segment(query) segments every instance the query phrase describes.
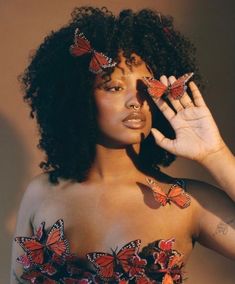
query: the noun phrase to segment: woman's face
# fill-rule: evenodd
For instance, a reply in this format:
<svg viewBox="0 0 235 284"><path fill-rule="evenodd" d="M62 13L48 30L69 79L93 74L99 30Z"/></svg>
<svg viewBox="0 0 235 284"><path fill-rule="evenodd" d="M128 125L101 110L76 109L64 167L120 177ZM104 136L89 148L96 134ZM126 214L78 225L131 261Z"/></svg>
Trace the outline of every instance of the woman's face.
<svg viewBox="0 0 235 284"><path fill-rule="evenodd" d="M126 64L126 58L120 54L121 63L116 67L111 75L110 82L107 78L102 79L101 75L97 75L94 86L94 94L97 110L97 119L99 131L98 139L98 143L111 147L122 147L127 145L140 143L143 138L147 137L150 131L152 123L152 118L149 105L146 100L146 95L143 90L144 84L141 77L152 77L151 71L146 66L140 57L133 53L136 62L130 66Z"/></svg>

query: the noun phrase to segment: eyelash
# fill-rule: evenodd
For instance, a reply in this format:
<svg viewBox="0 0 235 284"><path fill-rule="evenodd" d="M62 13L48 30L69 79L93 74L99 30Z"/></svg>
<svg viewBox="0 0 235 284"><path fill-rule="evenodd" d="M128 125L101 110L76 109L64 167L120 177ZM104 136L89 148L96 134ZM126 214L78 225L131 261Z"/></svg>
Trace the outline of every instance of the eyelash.
<svg viewBox="0 0 235 284"><path fill-rule="evenodd" d="M105 90L111 92L115 92L110 90L112 89L116 89L115 93L117 91L117 92L121 90L116 90L118 89L116 88L122 89L122 87L120 86L113 86L111 87L106 87Z"/></svg>

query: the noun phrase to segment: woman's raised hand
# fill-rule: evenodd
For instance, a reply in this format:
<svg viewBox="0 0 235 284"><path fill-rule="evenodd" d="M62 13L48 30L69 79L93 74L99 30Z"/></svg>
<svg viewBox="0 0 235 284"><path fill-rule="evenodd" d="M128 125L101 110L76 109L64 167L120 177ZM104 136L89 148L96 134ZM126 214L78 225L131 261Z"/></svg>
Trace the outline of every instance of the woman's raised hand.
<svg viewBox="0 0 235 284"><path fill-rule="evenodd" d="M158 99L154 98L156 104L170 123L176 134L176 138L172 140L166 137L156 129L152 128L151 130L157 144L161 147L176 155L195 160L200 162L209 155L221 150L225 145L214 120L198 88L192 80L189 85L193 98L191 99L189 95L185 92L183 96L178 100L168 97L174 109L174 110L161 98ZM176 78L172 76L168 80L166 76L161 76L160 80L163 84L167 85L174 82Z"/></svg>

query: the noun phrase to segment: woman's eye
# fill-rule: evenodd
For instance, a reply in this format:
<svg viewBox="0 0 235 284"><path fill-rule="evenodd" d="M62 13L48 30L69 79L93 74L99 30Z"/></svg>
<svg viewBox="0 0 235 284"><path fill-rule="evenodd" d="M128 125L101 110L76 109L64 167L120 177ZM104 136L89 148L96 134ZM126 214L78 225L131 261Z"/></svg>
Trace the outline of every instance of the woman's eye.
<svg viewBox="0 0 235 284"><path fill-rule="evenodd" d="M118 86L114 86L110 87L107 87L104 89L110 92L116 92L122 90L122 87Z"/></svg>

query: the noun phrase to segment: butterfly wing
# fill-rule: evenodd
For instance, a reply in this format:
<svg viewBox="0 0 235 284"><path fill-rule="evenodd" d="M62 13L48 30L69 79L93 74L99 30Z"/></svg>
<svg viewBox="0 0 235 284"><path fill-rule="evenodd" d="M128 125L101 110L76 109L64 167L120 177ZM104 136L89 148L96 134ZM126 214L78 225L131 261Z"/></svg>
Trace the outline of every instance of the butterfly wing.
<svg viewBox="0 0 235 284"><path fill-rule="evenodd" d="M167 265L168 259L168 254L164 251L159 251L161 252L156 252L153 254L154 258L154 264L160 265L161 269L165 269Z"/></svg>
<svg viewBox="0 0 235 284"><path fill-rule="evenodd" d="M111 61L113 60L102 53L95 51L94 51L90 62L89 69L92 72L96 74L97 74L103 71L103 68L106 68L115 66L116 64L116 63Z"/></svg>
<svg viewBox="0 0 235 284"><path fill-rule="evenodd" d="M137 276L138 275L143 274L144 272L144 267L145 267L147 263L146 259L142 259L137 255L133 257L131 263L131 268L129 270L129 276L131 279Z"/></svg>
<svg viewBox="0 0 235 284"><path fill-rule="evenodd" d="M39 271L31 270L33 271L28 271L23 273L21 277L21 278L25 280L29 280L31 284L32 283L36 283L34 282L36 281L38 277L42 276L42 273Z"/></svg>
<svg viewBox="0 0 235 284"><path fill-rule="evenodd" d="M87 279L79 279L69 278L65 277L67 278L63 278L63 283L66 284L88 284L92 283L91 280Z"/></svg>
<svg viewBox="0 0 235 284"><path fill-rule="evenodd" d="M79 29L76 29L75 32L74 44L70 46L70 53L74 56L80 56L85 54L88 53L92 52L92 50L91 45L89 41L85 36L84 34L79 31Z"/></svg>
<svg viewBox="0 0 235 284"><path fill-rule="evenodd" d="M175 239L173 238L165 240L160 240L158 244L158 248L164 251L171 251L173 248L174 242L175 244Z"/></svg>
<svg viewBox="0 0 235 284"><path fill-rule="evenodd" d="M89 253L87 254L88 260L92 262L96 268L97 270L98 275L104 280L108 280L113 278L114 276L114 265L115 260L114 256L111 255L107 253L97 252L93 252L95 253Z"/></svg>
<svg viewBox="0 0 235 284"><path fill-rule="evenodd" d="M44 259L44 256L43 251L44 245L42 244L34 238L24 237L16 237L15 240L24 250L32 263L38 264L42 264Z"/></svg>
<svg viewBox="0 0 235 284"><path fill-rule="evenodd" d="M180 208L182 209L186 208L190 205L191 201L191 199L189 195L184 191L184 189L177 184L173 184L175 185L172 185L168 193L168 199L171 201Z"/></svg>
<svg viewBox="0 0 235 284"><path fill-rule="evenodd" d="M40 271L43 273L47 273L45 274L51 276L54 275L57 271L54 266L50 263L45 263L47 264L42 264L44 265L40 266Z"/></svg>
<svg viewBox="0 0 235 284"><path fill-rule="evenodd" d="M147 284L156 283L155 281L151 281L146 275L138 275L135 280L135 283L138 284Z"/></svg>
<svg viewBox="0 0 235 284"><path fill-rule="evenodd" d="M42 222L36 231L36 233L34 237L38 240L40 241L42 239L44 232L45 222Z"/></svg>
<svg viewBox="0 0 235 284"><path fill-rule="evenodd" d="M125 272L127 272L128 273L133 265L132 262L133 258L137 255L141 242L142 241L138 239L133 241L132 241L123 246L119 251L117 255L117 258Z"/></svg>
<svg viewBox="0 0 235 284"><path fill-rule="evenodd" d="M181 267L183 262L182 261L182 255L178 253L176 254L171 257L170 258L168 265L168 269L170 269L170 270L174 268L175 267Z"/></svg>
<svg viewBox="0 0 235 284"><path fill-rule="evenodd" d="M160 98L163 94L167 92L168 88L167 86L162 83L162 82L158 80L153 78L143 77L144 80L148 87L148 92L152 97L156 98Z"/></svg>
<svg viewBox="0 0 235 284"><path fill-rule="evenodd" d="M160 203L163 207L164 206L167 204L168 200L167 196L159 186L155 184L152 188L153 192L153 195L156 201Z"/></svg>
<svg viewBox="0 0 235 284"><path fill-rule="evenodd" d="M169 93L173 99L180 99L183 95L186 90L187 89L186 84L188 81L193 75L193 73L187 73L177 79L170 87L169 89Z"/></svg>
<svg viewBox="0 0 235 284"><path fill-rule="evenodd" d="M174 284L173 280L170 274L166 273L163 278L162 283L163 284Z"/></svg>
<svg viewBox="0 0 235 284"><path fill-rule="evenodd" d="M153 194L155 200L163 206L165 206L166 205L168 201L168 197L167 196L157 184L151 179L150 178L146 178L147 181L152 190Z"/></svg>
<svg viewBox="0 0 235 284"><path fill-rule="evenodd" d="M58 282L54 280L47 277L40 272L38 271L33 270L31 271L24 272L21 278L25 280L29 280L30 282L28 283L35 283L52 284L57 284Z"/></svg>
<svg viewBox="0 0 235 284"><path fill-rule="evenodd" d="M27 254L23 254L25 255L22 255L18 257L17 257L16 261L21 264L23 265L24 269L28 269L31 265L30 259L29 258Z"/></svg>
<svg viewBox="0 0 235 284"><path fill-rule="evenodd" d="M177 253L177 254L171 256L168 263L167 272L172 278L174 283L181 283L182 277L182 275L183 259L182 255Z"/></svg>
<svg viewBox="0 0 235 284"><path fill-rule="evenodd" d="M122 279L118 281L118 284L128 284L130 282L128 280L124 280Z"/></svg>
<svg viewBox="0 0 235 284"><path fill-rule="evenodd" d="M47 239L46 244L47 247L54 252L59 255L63 255L69 252L69 246L67 240L64 239L64 224L62 219L59 219L52 227L49 232L48 235Z"/></svg>
<svg viewBox="0 0 235 284"><path fill-rule="evenodd" d="M44 278L43 283L44 284L57 284L58 282L52 279L46 278Z"/></svg>

